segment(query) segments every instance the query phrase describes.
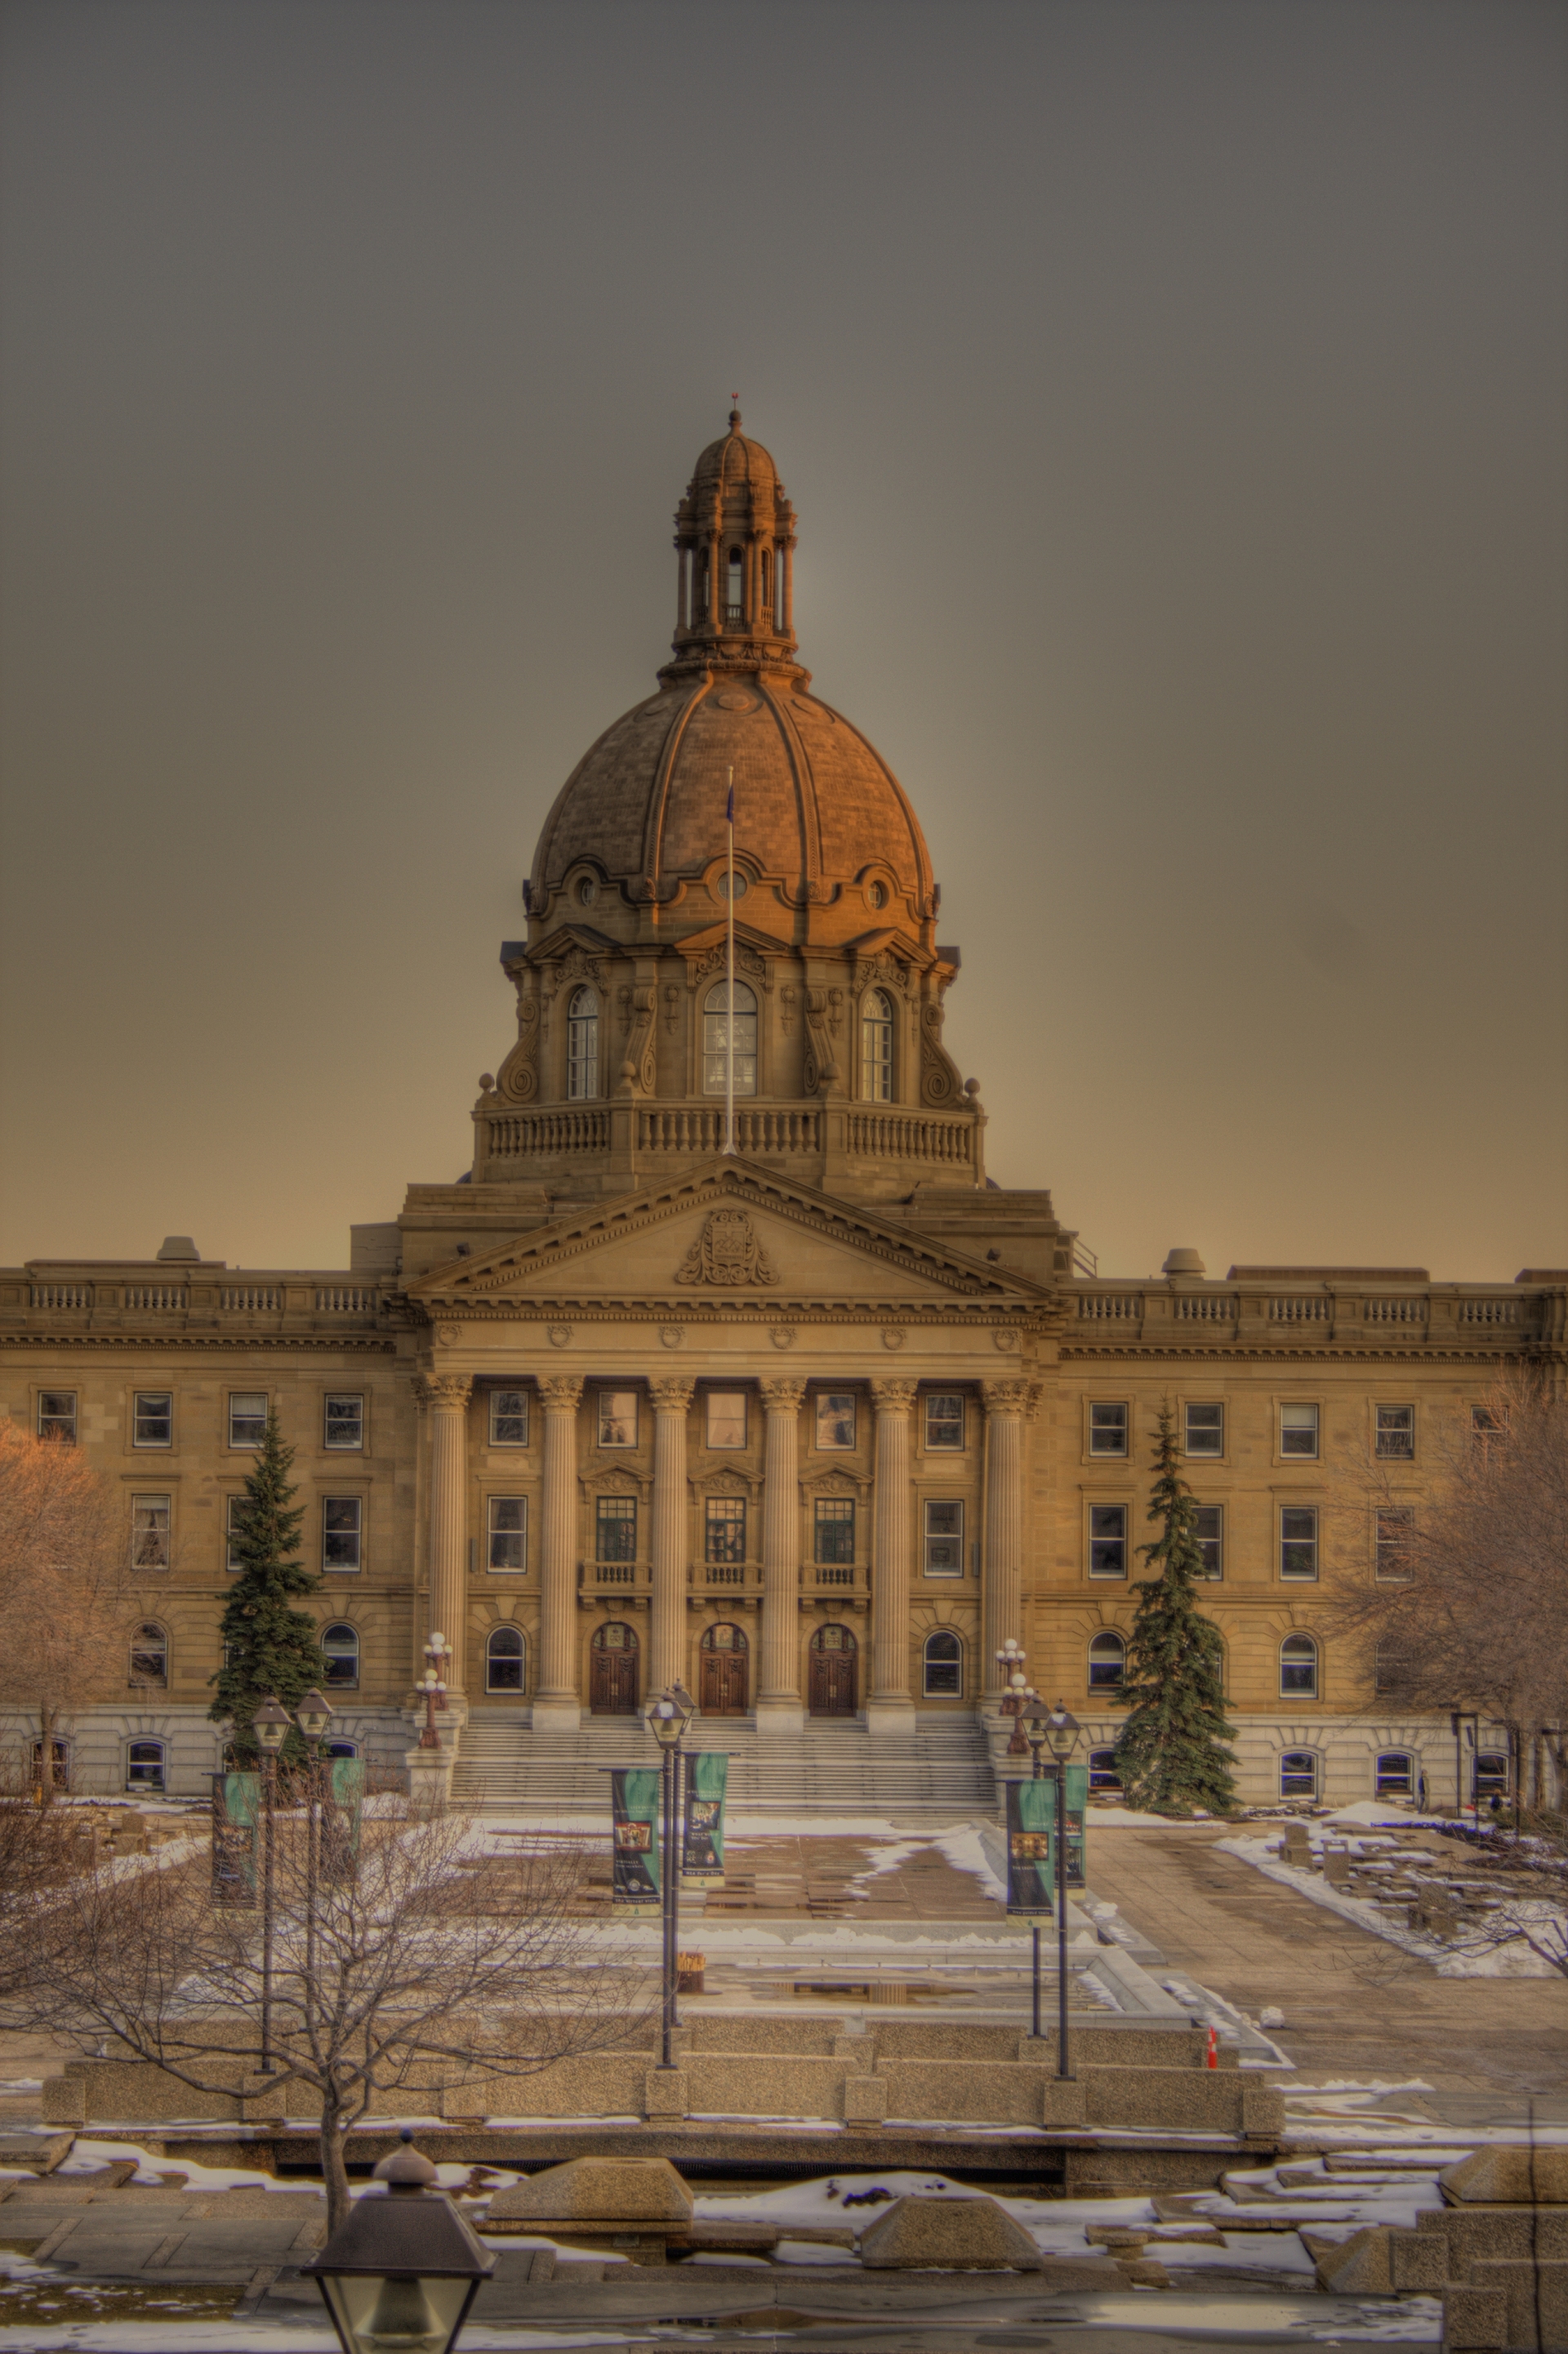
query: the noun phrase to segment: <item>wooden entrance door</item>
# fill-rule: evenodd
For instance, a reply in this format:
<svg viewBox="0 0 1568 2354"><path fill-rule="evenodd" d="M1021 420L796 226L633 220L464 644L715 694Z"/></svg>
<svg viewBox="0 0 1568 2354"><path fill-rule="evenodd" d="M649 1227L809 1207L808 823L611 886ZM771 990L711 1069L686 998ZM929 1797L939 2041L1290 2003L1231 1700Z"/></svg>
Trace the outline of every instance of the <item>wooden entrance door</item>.
<svg viewBox="0 0 1568 2354"><path fill-rule="evenodd" d="M846 1627L831 1625L819 1628L810 1645L809 1674L809 1712L814 1715L854 1715L856 1705L856 1641L851 1630Z"/></svg>
<svg viewBox="0 0 1568 2354"><path fill-rule="evenodd" d="M625 1623L616 1622L601 1627L594 1636L590 1652L589 1709L592 1714L636 1715L638 1712L638 1644L635 1630Z"/></svg>
<svg viewBox="0 0 1568 2354"><path fill-rule="evenodd" d="M704 1636L700 1657L699 1703L703 1715L745 1715L747 1704L747 1644L743 1629L731 1624L711 1627Z"/></svg>

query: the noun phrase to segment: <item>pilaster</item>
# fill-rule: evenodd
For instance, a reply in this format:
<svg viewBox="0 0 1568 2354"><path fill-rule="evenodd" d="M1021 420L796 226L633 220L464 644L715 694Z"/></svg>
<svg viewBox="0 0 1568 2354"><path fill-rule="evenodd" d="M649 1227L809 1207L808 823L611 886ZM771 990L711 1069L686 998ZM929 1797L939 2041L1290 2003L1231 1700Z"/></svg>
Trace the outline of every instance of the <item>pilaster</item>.
<svg viewBox="0 0 1568 2354"><path fill-rule="evenodd" d="M774 1731L799 1733L804 1731L805 1712L799 1685L799 1415L806 1386L801 1378L763 1379L758 1385L765 1413L765 1451L762 1538L763 1593L761 1621L761 1654L756 1711L758 1724Z"/></svg>
<svg viewBox="0 0 1568 2354"><path fill-rule="evenodd" d="M654 1408L654 1458L652 1539L652 1623L647 1690L650 1697L683 1680L685 1638L684 1583L686 1518L686 1431L694 1385L690 1380L668 1377L649 1384Z"/></svg>
<svg viewBox="0 0 1568 2354"><path fill-rule="evenodd" d="M910 1417L917 1385L911 1380L873 1380L870 1385L875 1411L875 1480L874 1502L872 1681L866 1709L867 1728L874 1734L905 1734L913 1732L915 1712L909 1686L909 1598L912 1521L910 1474Z"/></svg>
<svg viewBox="0 0 1568 2354"><path fill-rule="evenodd" d="M543 1525L541 1543L541 1622L538 1676L532 1714L533 1725L576 1729L581 1713L575 1672L576 1627L574 1562L577 1504L577 1418L582 1386L579 1376L542 1376L537 1383L544 1411L543 1467Z"/></svg>

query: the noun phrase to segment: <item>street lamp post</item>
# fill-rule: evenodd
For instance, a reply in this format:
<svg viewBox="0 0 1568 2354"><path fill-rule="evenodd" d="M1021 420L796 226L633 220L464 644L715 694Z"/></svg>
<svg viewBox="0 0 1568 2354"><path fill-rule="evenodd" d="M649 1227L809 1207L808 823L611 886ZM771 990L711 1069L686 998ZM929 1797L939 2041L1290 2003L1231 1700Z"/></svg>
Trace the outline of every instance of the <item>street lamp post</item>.
<svg viewBox="0 0 1568 2354"><path fill-rule="evenodd" d="M1055 1762L1056 1786L1056 1879L1058 1958L1058 2081L1070 2080L1068 2017L1065 1776L1067 1762L1075 1750L1080 1727L1060 1698L1045 1721L1044 1733Z"/></svg>
<svg viewBox="0 0 1568 2354"><path fill-rule="evenodd" d="M314 1918L319 1865L320 1748L333 1714L330 1704L319 1690L313 1689L300 1701L295 1719L305 1740L307 1752L307 1849L305 2002L313 2003L315 1949Z"/></svg>
<svg viewBox="0 0 1568 2354"><path fill-rule="evenodd" d="M423 1654L429 1663L423 1679L416 1681L416 1690L424 1695L426 1709L426 1722L418 1744L420 1749L439 1750L440 1744L434 1720L436 1709L445 1710L447 1687L443 1676L444 1663L452 1654L441 1632L436 1629L423 1647Z"/></svg>
<svg viewBox="0 0 1568 2354"><path fill-rule="evenodd" d="M316 2280L344 2354L385 2354L396 2348L407 2354L450 2354L480 2286L495 2270L495 2263L446 2196L433 2190L438 2168L411 2147L412 2128L404 2127L401 2149L375 2167L375 2178L386 2186L386 2197L355 2200L347 2219L301 2272Z"/></svg>
<svg viewBox="0 0 1568 2354"><path fill-rule="evenodd" d="M1019 1721L1025 1729L1027 1744L1033 1755L1033 1779L1037 1781L1045 1777L1042 1754L1050 1713L1037 1699L1033 1701ZM1038 2041L1042 2031L1041 2009L1041 1958L1039 1921L1037 1916L1031 1921L1033 1973L1032 2035Z"/></svg>
<svg viewBox="0 0 1568 2354"><path fill-rule="evenodd" d="M263 1867L262 1935L261 2049L259 2073L268 2076L274 2073L271 2052L271 2031L275 1787L277 1756L291 1727L291 1719L273 1695L264 1702L252 1722L262 1754Z"/></svg>
<svg viewBox="0 0 1568 2354"><path fill-rule="evenodd" d="M663 1833L662 1888L662 2066L673 2066L673 2031L677 2024L676 1991L678 1969L678 1888L677 1821L682 1737L695 1711L695 1702L678 1682L649 1704L647 1721L660 1744L662 1755Z"/></svg>
<svg viewBox="0 0 1568 2354"><path fill-rule="evenodd" d="M1022 1730L1022 1714L1028 1701L1033 1697L1033 1689L1027 1685L1023 1671L1026 1665L1026 1655L1015 1638L1010 1637L994 1655L1001 1670L1005 1688L1001 1712L1013 1719L1012 1734L1005 1754L1011 1757L1028 1755L1028 1744Z"/></svg>

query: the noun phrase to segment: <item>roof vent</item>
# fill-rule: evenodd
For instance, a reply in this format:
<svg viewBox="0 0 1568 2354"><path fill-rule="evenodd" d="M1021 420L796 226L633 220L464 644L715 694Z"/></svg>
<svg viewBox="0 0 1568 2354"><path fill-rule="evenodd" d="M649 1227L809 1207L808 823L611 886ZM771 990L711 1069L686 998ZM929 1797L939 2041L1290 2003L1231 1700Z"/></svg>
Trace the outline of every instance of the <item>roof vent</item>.
<svg viewBox="0 0 1568 2354"><path fill-rule="evenodd" d="M1172 1247L1168 1253L1160 1271L1165 1275L1201 1278L1206 1273L1204 1264L1197 1249L1190 1247Z"/></svg>
<svg viewBox="0 0 1568 2354"><path fill-rule="evenodd" d="M193 1239L185 1235L170 1235L165 1237L156 1255L157 1262L199 1262L201 1256Z"/></svg>

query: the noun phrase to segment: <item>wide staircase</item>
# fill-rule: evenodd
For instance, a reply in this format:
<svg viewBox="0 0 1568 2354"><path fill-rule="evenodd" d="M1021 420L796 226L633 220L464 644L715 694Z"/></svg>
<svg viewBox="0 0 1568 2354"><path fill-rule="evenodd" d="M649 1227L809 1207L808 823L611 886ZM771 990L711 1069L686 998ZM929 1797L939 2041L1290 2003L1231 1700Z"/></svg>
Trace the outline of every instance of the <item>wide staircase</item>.
<svg viewBox="0 0 1568 2354"><path fill-rule="evenodd" d="M728 1755L727 1802L732 1809L751 1814L868 1815L922 1808L949 1814L994 1812L997 1792L984 1734L974 1723L934 1712L917 1715L913 1734L873 1737L857 1720L810 1720L800 1735L762 1731L742 1719L694 1719L684 1747L725 1751ZM488 1713L469 1723L462 1733L453 1780L453 1797L481 1808L545 1810L604 1818L609 1812L609 1768L657 1764L659 1745L639 1717L586 1718L578 1731L531 1731L523 1714L503 1717Z"/></svg>

